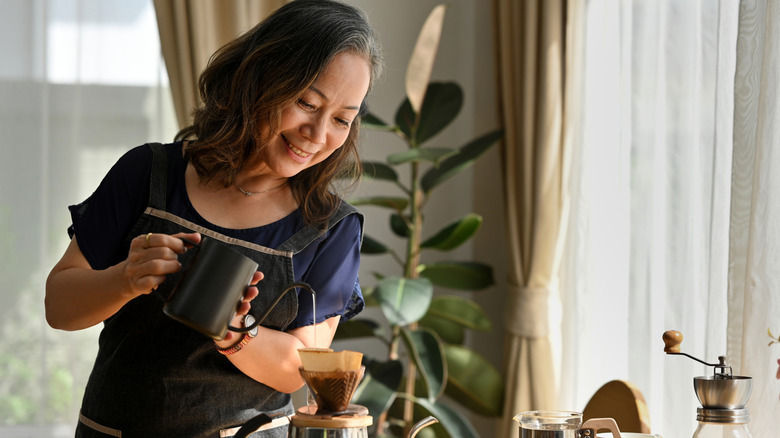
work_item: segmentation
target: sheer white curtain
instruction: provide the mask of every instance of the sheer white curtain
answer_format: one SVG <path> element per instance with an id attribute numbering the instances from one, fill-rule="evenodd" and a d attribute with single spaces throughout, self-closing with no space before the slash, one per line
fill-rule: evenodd
<path id="1" fill-rule="evenodd" d="M 675 329 L 684 333 L 683 351 L 712 363 L 727 352 L 730 193 L 735 60 L 738 10 L 738 0 L 644 1 L 588 0 L 586 7 L 582 130 L 579 134 L 578 156 L 573 157 L 572 200 L 568 241 L 562 274 L 563 328 L 561 398 L 571 409 L 581 409 L 597 388 L 611 379 L 625 379 L 634 383 L 647 399 L 652 430 L 670 437 L 685 437 L 694 434 L 697 403 L 691 379 L 713 371 L 683 356 L 665 356 L 661 338 L 664 330 Z"/>
<path id="2" fill-rule="evenodd" d="M 18 0 L 0 2 L 0 104 L 0 131 L 2 135 L 0 167 L 0 375 L 0 436 L 72 436 L 83 389 L 95 356 L 97 328 L 75 333 L 58 332 L 48 327 L 44 319 L 43 302 L 45 277 L 68 243 L 66 229 L 70 222 L 67 206 L 87 198 L 115 159 L 130 147 L 150 141 L 171 140 L 177 128 L 159 45 L 159 39 L 151 0 Z"/>
<path id="3" fill-rule="evenodd" d="M 780 436 L 780 343 L 769 344 L 768 329 L 777 337 L 780 333 L 780 208 L 780 84 L 780 0 L 740 0 L 739 27 L 736 56 L 733 172 L 731 193 L 729 289 L 728 355 L 741 374 L 752 376 L 754 381 L 749 407 L 751 411 L 751 430 L 754 437 Z"/>

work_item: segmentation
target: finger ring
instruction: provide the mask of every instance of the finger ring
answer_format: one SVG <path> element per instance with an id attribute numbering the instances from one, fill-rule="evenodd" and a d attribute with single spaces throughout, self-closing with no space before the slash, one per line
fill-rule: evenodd
<path id="1" fill-rule="evenodd" d="M 150 240 L 152 233 L 148 233 L 146 236 L 146 241 L 147 247 L 151 247 L 151 246 Z"/>

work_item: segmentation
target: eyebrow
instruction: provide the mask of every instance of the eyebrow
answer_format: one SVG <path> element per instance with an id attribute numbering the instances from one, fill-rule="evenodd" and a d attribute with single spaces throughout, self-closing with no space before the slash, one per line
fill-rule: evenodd
<path id="1" fill-rule="evenodd" d="M 317 88 L 313 86 L 312 85 L 309 89 L 311 90 L 322 97 L 323 99 L 328 100 L 330 99 L 322 92 L 322 91 Z M 360 107 L 358 106 L 346 106 L 343 108 L 356 111 L 360 111 Z"/>

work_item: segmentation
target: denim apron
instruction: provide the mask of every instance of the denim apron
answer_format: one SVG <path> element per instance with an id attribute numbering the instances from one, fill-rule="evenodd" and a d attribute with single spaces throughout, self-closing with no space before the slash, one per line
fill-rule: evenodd
<path id="1" fill-rule="evenodd" d="M 155 293 L 135 298 L 105 321 L 99 339 L 99 351 L 85 391 L 76 437 L 211 437 L 229 436 L 222 430 L 234 429 L 262 412 L 272 416 L 293 414 L 291 396 L 277 391 L 248 377 L 216 350 L 212 339 L 164 315 L 161 307 L 181 274 L 177 273 L 168 276 Z M 161 144 L 150 144 L 153 151 L 149 205 L 127 237 L 126 246 L 134 237 L 152 232 L 171 234 L 182 232 L 197 232 L 223 242 L 257 262 L 265 277 L 257 286 L 260 293 L 251 303 L 251 313 L 259 318 L 294 278 L 292 256 L 320 237 L 324 231 L 312 226 L 304 227 L 278 248 L 272 249 L 223 235 L 166 212 L 167 174 L 167 152 Z M 295 293 L 286 293 L 261 325 L 283 331 L 297 316 L 298 298 Z M 327 230 L 357 209 L 343 202 L 326 226 Z M 287 437 L 287 428 L 283 425 L 249 435 L 256 438 Z M 196 252 L 193 248 L 179 258 L 185 266 Z M 300 298 L 310 299 L 308 292 L 304 291 Z"/>

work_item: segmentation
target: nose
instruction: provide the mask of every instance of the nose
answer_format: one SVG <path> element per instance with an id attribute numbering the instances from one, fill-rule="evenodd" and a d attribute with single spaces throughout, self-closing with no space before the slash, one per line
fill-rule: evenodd
<path id="1" fill-rule="evenodd" d="M 326 142 L 327 134 L 327 130 L 324 118 L 322 117 L 311 117 L 313 118 L 302 126 L 302 134 L 307 140 L 314 144 L 323 144 Z"/>

